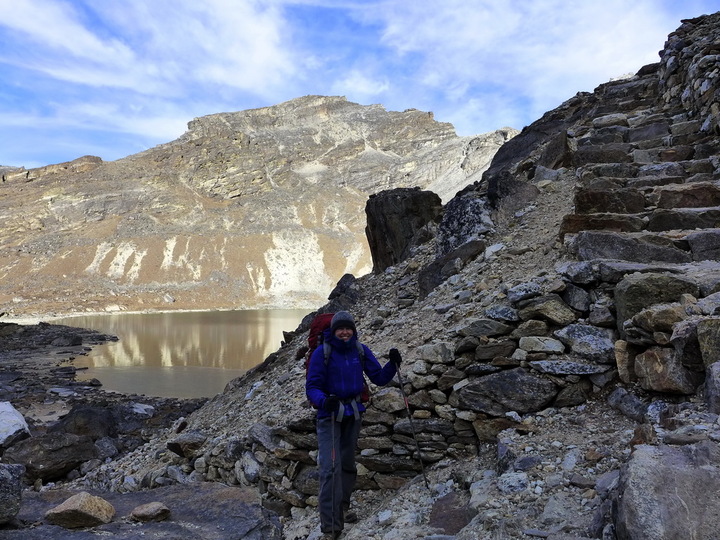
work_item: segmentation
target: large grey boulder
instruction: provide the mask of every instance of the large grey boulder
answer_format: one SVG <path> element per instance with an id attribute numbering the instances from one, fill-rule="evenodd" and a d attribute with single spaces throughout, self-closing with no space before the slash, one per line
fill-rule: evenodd
<path id="1" fill-rule="evenodd" d="M 666 273 L 636 273 L 625 276 L 615 288 L 615 300 L 617 315 L 618 328 L 623 334 L 623 323 L 645 308 L 655 304 L 674 302 L 678 300 L 682 294 L 688 293 L 696 297 L 699 296 L 699 289 L 696 283 L 683 277 Z"/>
<path id="2" fill-rule="evenodd" d="M 648 390 L 678 394 L 692 394 L 702 381 L 702 374 L 685 368 L 675 349 L 659 347 L 651 347 L 635 357 L 634 371 L 638 378 L 641 387 Z"/>
<path id="3" fill-rule="evenodd" d="M 0 402 L 0 451 L 13 445 L 17 441 L 30 436 L 29 427 L 23 416 L 16 410 L 10 402 Z"/>
<path id="4" fill-rule="evenodd" d="M 611 330 L 599 328 L 591 325 L 581 324 L 571 324 L 553 333 L 561 341 L 570 348 L 573 353 L 585 358 L 601 364 L 613 364 L 615 361 L 615 332 Z"/>
<path id="5" fill-rule="evenodd" d="M 439 219 L 442 209 L 441 198 L 431 191 L 423 191 L 418 188 L 397 188 L 369 196 L 365 209 L 367 218 L 366 233 L 373 262 L 373 272 L 378 273 L 406 259 L 411 253 L 412 247 L 430 239 L 430 234 L 427 225 Z"/>
<path id="6" fill-rule="evenodd" d="M 52 431 L 61 431 L 78 435 L 91 437 L 94 440 L 101 439 L 105 437 L 114 437 L 118 435 L 117 422 L 113 414 L 112 410 L 104 407 L 82 405 L 76 406 L 53 427 Z"/>
<path id="7" fill-rule="evenodd" d="M 110 503 L 100 497 L 92 495 L 87 492 L 81 492 L 72 496 L 59 505 L 53 508 L 46 513 L 45 517 L 48 522 L 68 529 L 72 529 L 92 527 L 103 524 L 109 523 L 115 515 L 115 509 Z"/>
<path id="8" fill-rule="evenodd" d="M 554 383 L 547 379 L 530 373 L 521 367 L 488 375 L 480 378 L 470 383 L 458 390 L 459 404 L 463 408 L 496 416 L 502 416 L 509 412 L 514 411 L 521 414 L 541 410 L 550 404 L 557 395 L 558 389 Z"/>
<path id="9" fill-rule="evenodd" d="M 96 458 L 98 451 L 91 437 L 65 433 L 49 433 L 20 441 L 7 450 L 3 456 L 3 460 L 7 463 L 23 464 L 26 468 L 26 477 L 31 481 L 38 479 L 45 481 L 55 480 L 61 478 L 70 471 L 85 462 Z"/>
<path id="10" fill-rule="evenodd" d="M 712 494 L 720 493 L 720 448 L 716 442 L 705 441 L 683 447 L 638 445 L 621 473 L 615 526 L 618 540 L 652 540 L 707 539 L 716 538 L 720 527 L 720 499 Z"/>

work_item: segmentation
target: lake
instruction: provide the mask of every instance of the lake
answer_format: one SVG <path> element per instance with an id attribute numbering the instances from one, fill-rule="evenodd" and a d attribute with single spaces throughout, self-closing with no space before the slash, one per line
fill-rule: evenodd
<path id="1" fill-rule="evenodd" d="M 235 311 L 177 312 L 130 314 L 115 314 L 69 317 L 53 321 L 59 324 L 91 329 L 118 336 L 119 341 L 97 346 L 86 356 L 78 356 L 74 361 L 75 367 L 88 369 L 78 371 L 77 380 L 99 379 L 105 390 L 154 396 L 190 398 L 211 397 L 222 391 L 227 383 L 263 361 L 268 355 L 279 348 L 285 331 L 295 330 L 309 310 L 239 310 Z"/>

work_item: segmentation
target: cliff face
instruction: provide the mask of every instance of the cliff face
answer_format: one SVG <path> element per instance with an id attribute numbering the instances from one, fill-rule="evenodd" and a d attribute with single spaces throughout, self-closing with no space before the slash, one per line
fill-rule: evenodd
<path id="1" fill-rule="evenodd" d="M 29 170 L 6 170 L 0 188 L 0 276 L 0 305 L 14 313 L 159 309 L 200 309 L 313 306 L 320 302 L 343 273 L 364 274 L 372 267 L 364 231 L 364 206 L 369 195 L 391 187 L 416 187 L 433 190 L 446 200 L 483 173 L 497 148 L 515 133 L 511 129 L 476 137 L 457 137 L 451 125 L 434 121 L 431 114 L 418 111 L 388 112 L 380 106 L 360 106 L 340 98 L 309 96 L 271 107 L 194 119 L 181 139 L 108 164 L 90 155 L 68 163 Z"/>

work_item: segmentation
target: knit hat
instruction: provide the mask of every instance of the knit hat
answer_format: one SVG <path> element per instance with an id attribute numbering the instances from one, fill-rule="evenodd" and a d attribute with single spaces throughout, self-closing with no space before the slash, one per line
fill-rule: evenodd
<path id="1" fill-rule="evenodd" d="M 339 311 L 332 317 L 330 328 L 333 335 L 338 328 L 348 328 L 352 329 L 354 333 L 358 333 L 357 332 L 354 320 L 352 316 L 349 312 L 345 311 Z"/>

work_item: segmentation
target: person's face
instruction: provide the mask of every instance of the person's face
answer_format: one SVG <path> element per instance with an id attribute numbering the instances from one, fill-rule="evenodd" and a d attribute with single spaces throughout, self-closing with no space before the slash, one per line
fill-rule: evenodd
<path id="1" fill-rule="evenodd" d="M 334 335 L 339 339 L 343 341 L 347 341 L 351 338 L 353 334 L 353 330 L 350 328 L 341 327 L 337 329 L 336 328 Z"/>

